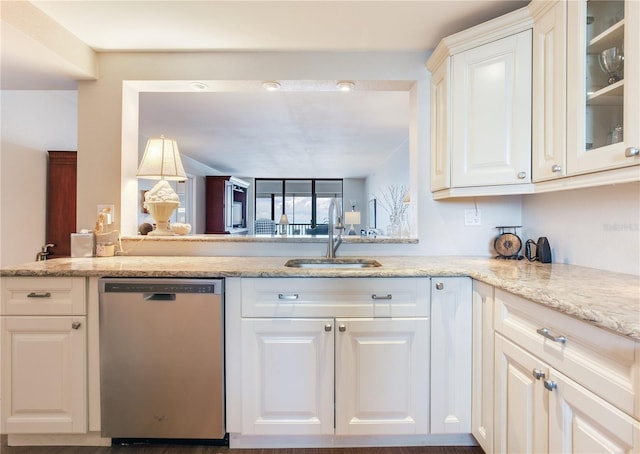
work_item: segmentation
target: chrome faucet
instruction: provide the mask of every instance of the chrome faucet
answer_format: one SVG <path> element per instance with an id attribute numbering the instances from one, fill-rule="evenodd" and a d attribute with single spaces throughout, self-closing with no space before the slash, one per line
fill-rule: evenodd
<path id="1" fill-rule="evenodd" d="M 42 245 L 41 251 L 37 253 L 36 257 L 36 261 L 45 261 L 50 253 L 47 248 L 53 247 L 56 245 L 49 243 L 43 246 Z"/>
<path id="2" fill-rule="evenodd" d="M 336 252 L 342 242 L 342 232 L 345 227 L 342 221 L 342 212 L 339 203 L 335 197 L 330 200 L 328 212 L 328 240 L 326 258 L 336 258 Z M 334 229 L 339 230 L 337 240 L 334 235 Z M 334 214 L 335 216 L 337 210 L 337 222 L 334 222 Z"/>

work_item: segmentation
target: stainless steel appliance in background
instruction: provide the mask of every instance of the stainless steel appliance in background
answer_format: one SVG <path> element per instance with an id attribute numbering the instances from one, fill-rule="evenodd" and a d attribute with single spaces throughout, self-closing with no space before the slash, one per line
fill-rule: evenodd
<path id="1" fill-rule="evenodd" d="M 207 279 L 162 279 L 102 278 L 99 283 L 101 399 L 102 436 L 127 439 L 201 439 L 222 440 L 225 436 L 224 411 L 224 326 L 223 281 Z"/>

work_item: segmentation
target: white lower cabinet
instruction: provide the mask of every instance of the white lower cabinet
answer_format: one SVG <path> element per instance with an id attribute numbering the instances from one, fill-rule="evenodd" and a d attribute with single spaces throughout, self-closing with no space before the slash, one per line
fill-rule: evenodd
<path id="1" fill-rule="evenodd" d="M 471 433 L 472 349 L 472 280 L 467 277 L 433 277 L 432 282 L 431 342 L 431 434 L 457 433 Z"/>
<path id="2" fill-rule="evenodd" d="M 640 451 L 640 426 L 638 405 L 640 349 L 635 342 L 500 290 L 495 290 L 494 324 L 495 328 L 494 453 L 538 453 L 547 452 L 580 453 L 636 453 Z"/>
<path id="3" fill-rule="evenodd" d="M 428 363 L 423 356 L 428 347 L 428 319 L 330 319 L 242 319 L 243 375 L 242 393 L 244 405 L 242 432 L 247 435 L 361 435 L 404 434 L 427 433 L 428 411 Z M 335 401 L 335 432 L 334 427 L 334 397 Z"/>
<path id="4" fill-rule="evenodd" d="M 549 374 L 548 367 L 522 349 L 496 334 L 495 345 L 495 404 L 494 451 L 500 453 L 539 453 L 548 452 L 548 397 L 547 392 L 539 381 Z"/>
<path id="5" fill-rule="evenodd" d="M 425 355 L 429 344 L 429 322 L 427 318 L 407 319 L 337 319 L 335 373 L 336 435 L 378 435 L 423 434 L 428 432 L 428 381 L 429 365 Z"/>
<path id="6" fill-rule="evenodd" d="M 3 278 L 2 285 L 3 298 L 1 323 L 2 331 L 2 433 L 15 434 L 85 434 L 88 428 L 87 367 L 86 339 L 85 278 Z"/>
<path id="7" fill-rule="evenodd" d="M 549 394 L 549 452 L 583 453 L 604 453 L 608 452 L 625 453 L 640 453 L 640 423 L 631 418 L 562 374 L 551 369 L 548 382 L 553 389 Z"/>
<path id="8" fill-rule="evenodd" d="M 472 297 L 473 303 L 472 338 L 472 385 L 471 420 L 471 432 L 474 437 L 485 453 L 489 454 L 493 452 L 493 424 L 494 368 L 494 337 L 493 322 L 494 288 L 487 284 L 474 280 Z"/>
<path id="9" fill-rule="evenodd" d="M 242 433 L 247 434 L 276 435 L 323 434 L 333 434 L 334 342 L 334 319 L 242 319 L 242 366 L 243 374 L 242 385 L 243 411 Z"/>
<path id="10" fill-rule="evenodd" d="M 496 403 L 495 452 L 526 453 L 557 452 L 582 454 L 612 452 L 629 454 L 637 452 L 640 434 L 640 423 L 586 389 L 503 337 L 496 334 Z"/>
<path id="11" fill-rule="evenodd" d="M 429 433 L 429 279 L 242 279 L 241 356 L 241 432 L 242 436 L 259 435 L 315 435 L 354 436 L 424 434 Z M 387 315 L 382 317 L 373 316 L 380 313 Z"/>
<path id="12" fill-rule="evenodd" d="M 86 364 L 86 333 L 84 328 L 86 317 L 57 316 L 53 317 L 27 317 L 14 316 L 2 318 L 2 332 L 3 358 L 9 358 L 10 367 L 2 371 L 3 375 L 4 433 L 85 433 L 87 429 Z"/>

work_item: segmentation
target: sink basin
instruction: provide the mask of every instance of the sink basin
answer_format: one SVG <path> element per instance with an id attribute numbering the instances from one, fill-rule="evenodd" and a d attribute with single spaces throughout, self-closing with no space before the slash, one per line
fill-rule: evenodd
<path id="1" fill-rule="evenodd" d="M 332 259 L 322 258 L 306 258 L 302 259 L 290 259 L 284 265 L 288 267 L 305 268 L 370 268 L 383 266 L 377 260 L 371 259 L 336 258 Z"/>

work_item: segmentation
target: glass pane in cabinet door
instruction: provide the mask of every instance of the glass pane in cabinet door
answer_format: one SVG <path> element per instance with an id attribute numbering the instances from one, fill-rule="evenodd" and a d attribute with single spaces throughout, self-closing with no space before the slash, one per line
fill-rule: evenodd
<path id="1" fill-rule="evenodd" d="M 589 0 L 587 4 L 586 31 L 586 100 L 585 149 L 599 148 L 622 141 L 624 132 L 623 115 L 624 81 L 624 1 Z"/>

